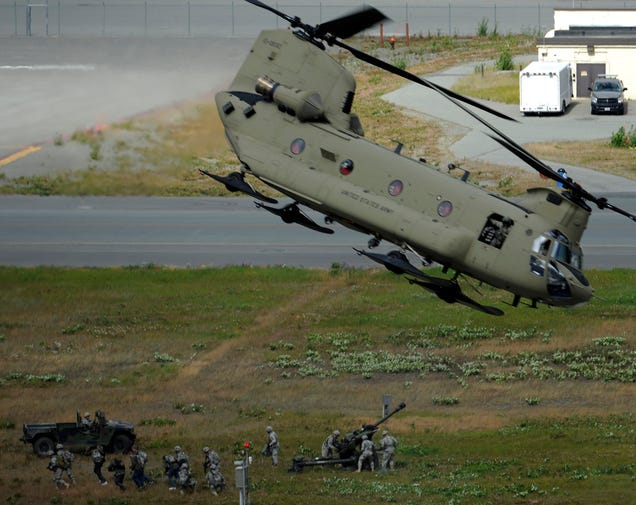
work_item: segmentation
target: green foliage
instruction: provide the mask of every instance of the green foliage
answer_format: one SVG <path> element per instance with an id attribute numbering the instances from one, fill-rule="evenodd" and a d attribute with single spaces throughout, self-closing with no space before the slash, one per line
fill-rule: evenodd
<path id="1" fill-rule="evenodd" d="M 617 131 L 612 133 L 610 140 L 610 146 L 618 148 L 636 148 L 636 131 L 633 125 L 627 131 L 623 125 Z"/>
<path id="2" fill-rule="evenodd" d="M 139 426 L 171 426 L 176 424 L 176 421 L 174 419 L 160 418 L 154 418 L 152 419 L 143 419 L 139 422 Z"/>
<path id="3" fill-rule="evenodd" d="M 512 53 L 510 47 L 505 46 L 501 51 L 495 65 L 497 70 L 504 71 L 508 71 L 513 69 L 514 65 Z"/>
<path id="4" fill-rule="evenodd" d="M 483 16 L 479 23 L 477 29 L 477 36 L 482 37 L 486 37 L 488 34 L 488 18 L 484 17 Z"/>

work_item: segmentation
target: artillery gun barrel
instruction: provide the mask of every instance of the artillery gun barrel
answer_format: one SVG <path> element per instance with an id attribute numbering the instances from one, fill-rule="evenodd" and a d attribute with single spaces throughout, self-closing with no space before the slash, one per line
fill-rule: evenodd
<path id="1" fill-rule="evenodd" d="M 406 407 L 406 404 L 402 401 L 394 410 L 388 413 L 374 424 L 372 426 L 376 428 L 381 424 L 385 422 L 392 416 Z"/>

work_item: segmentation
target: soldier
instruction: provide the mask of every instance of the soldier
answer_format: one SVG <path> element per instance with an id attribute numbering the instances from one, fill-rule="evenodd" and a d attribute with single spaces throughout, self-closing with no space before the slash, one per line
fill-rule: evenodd
<path id="1" fill-rule="evenodd" d="M 91 455 L 94 467 L 93 470 L 102 486 L 108 484 L 108 482 L 105 478 L 102 473 L 102 467 L 105 462 L 105 454 L 104 449 L 102 445 L 98 445 L 92 450 Z"/>
<path id="2" fill-rule="evenodd" d="M 182 494 L 185 492 L 192 492 L 195 490 L 197 482 L 192 477 L 189 467 L 188 463 L 183 462 L 180 466 L 178 474 L 178 481 Z"/>
<path id="3" fill-rule="evenodd" d="M 85 412 L 83 417 L 81 420 L 81 427 L 85 430 L 90 430 L 93 424 L 93 423 L 90 417 L 91 417 L 89 412 Z"/>
<path id="4" fill-rule="evenodd" d="M 131 463 L 132 479 L 135 483 L 138 489 L 143 489 L 149 484 L 155 483 L 145 473 L 145 468 L 148 458 L 147 454 L 142 450 L 137 447 L 133 447 L 130 456 Z"/>
<path id="5" fill-rule="evenodd" d="M 213 495 L 216 495 L 221 492 L 225 489 L 225 481 L 220 471 L 220 467 L 212 463 L 208 468 L 205 475 L 210 490 Z"/>
<path id="6" fill-rule="evenodd" d="M 338 445 L 340 433 L 339 430 L 334 430 L 325 440 L 322 445 L 322 458 L 332 458 L 338 450 L 337 445 Z"/>
<path id="7" fill-rule="evenodd" d="M 382 458 L 381 467 L 384 472 L 389 468 L 393 470 L 395 465 L 394 461 L 394 457 L 398 443 L 396 439 L 389 434 L 388 430 L 383 430 L 382 434 L 383 436 L 380 442 L 380 448 L 383 453 Z"/>
<path id="8" fill-rule="evenodd" d="M 170 491 L 176 490 L 176 481 L 178 477 L 179 466 L 175 458 L 172 454 L 168 454 L 163 456 L 163 460 L 164 472 L 168 478 L 169 486 Z"/>
<path id="9" fill-rule="evenodd" d="M 180 468 L 183 463 L 186 463 L 189 467 L 189 458 L 187 454 L 183 451 L 181 447 L 177 445 L 174 449 L 176 462 L 177 462 Z"/>
<path id="10" fill-rule="evenodd" d="M 125 476 L 125 466 L 121 460 L 116 457 L 110 464 L 107 468 L 109 472 L 114 472 L 114 478 L 115 484 L 119 487 L 121 491 L 125 490 L 124 480 Z"/>
<path id="11" fill-rule="evenodd" d="M 264 455 L 271 455 L 272 466 L 277 466 L 278 462 L 279 447 L 279 442 L 278 437 L 276 433 L 271 426 L 267 426 L 266 431 L 268 435 L 267 441 L 261 453 Z"/>
<path id="12" fill-rule="evenodd" d="M 63 474 L 65 471 L 71 483 L 76 483 L 72 471 L 72 462 L 74 458 L 73 454 L 69 450 L 64 449 L 63 445 L 58 443 L 56 446 L 56 464 L 54 476 L 54 481 L 57 483 L 58 487 L 63 487 L 67 488 L 69 485 L 63 478 Z"/>
<path id="13" fill-rule="evenodd" d="M 69 484 L 61 478 L 61 474 L 58 471 L 58 462 L 56 453 L 52 451 L 49 451 L 50 459 L 48 464 L 47 469 L 55 473 L 54 474 L 53 480 L 58 488 L 62 489 L 63 488 L 65 489 L 69 487 Z"/>
<path id="14" fill-rule="evenodd" d="M 203 469 L 205 475 L 207 473 L 211 466 L 215 466 L 220 472 L 221 462 L 220 458 L 217 452 L 213 450 L 206 446 L 203 449 L 204 456 Z"/>
<path id="15" fill-rule="evenodd" d="M 374 471 L 374 452 L 375 448 L 373 442 L 369 440 L 367 435 L 363 435 L 362 438 L 361 448 L 361 452 L 360 456 L 358 460 L 358 467 L 357 472 L 361 472 L 361 470 L 365 462 L 368 461 L 372 472 Z"/>

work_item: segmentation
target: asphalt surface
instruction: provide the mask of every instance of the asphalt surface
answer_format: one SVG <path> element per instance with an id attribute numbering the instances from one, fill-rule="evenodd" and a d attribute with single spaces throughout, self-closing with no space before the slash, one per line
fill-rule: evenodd
<path id="1" fill-rule="evenodd" d="M 320 234 L 294 224 L 286 224 L 270 213 L 257 209 L 251 198 L 52 197 L 4 196 L 0 198 L 0 264 L 22 266 L 52 265 L 57 266 L 118 266 L 155 264 L 188 267 L 239 265 L 282 265 L 315 268 L 329 268 L 334 264 L 356 267 L 377 267 L 375 263 L 356 254 L 352 247 L 365 248 L 369 237 L 337 225 L 333 235 Z M 611 211 L 593 212 L 583 243 L 586 267 L 605 269 L 617 267 L 636 268 L 636 236 L 633 223 Z M 616 205 L 635 208 L 636 196 L 615 194 L 611 199 Z M 386 252 L 392 246 L 383 243 L 377 252 Z M 320 216 L 308 213 L 321 224 Z"/>

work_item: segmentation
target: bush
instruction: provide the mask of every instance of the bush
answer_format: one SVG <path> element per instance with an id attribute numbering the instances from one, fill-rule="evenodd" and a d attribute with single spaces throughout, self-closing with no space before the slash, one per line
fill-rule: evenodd
<path id="1" fill-rule="evenodd" d="M 613 147 L 626 148 L 632 148 L 636 147 L 636 131 L 633 125 L 627 131 L 624 126 L 621 126 L 618 131 L 614 132 L 611 137 L 610 141 L 610 145 Z"/>
<path id="2" fill-rule="evenodd" d="M 509 47 L 505 47 L 501 52 L 497 61 L 496 66 L 497 70 L 504 71 L 508 71 L 513 69 L 513 59 L 511 51 Z"/>

